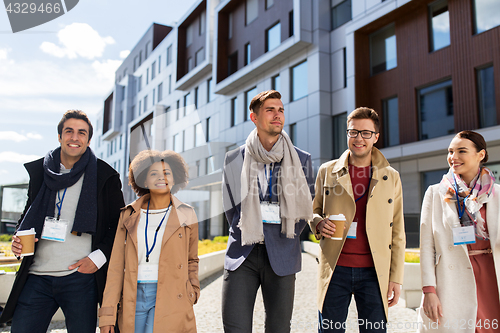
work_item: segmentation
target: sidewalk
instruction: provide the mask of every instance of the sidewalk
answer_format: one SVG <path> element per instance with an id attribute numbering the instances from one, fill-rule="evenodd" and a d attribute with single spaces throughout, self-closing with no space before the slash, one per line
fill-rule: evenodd
<path id="1" fill-rule="evenodd" d="M 292 321 L 292 333 L 317 333 L 316 286 L 317 264 L 314 256 L 303 253 L 302 271 L 297 274 L 293 316 Z M 200 300 L 194 307 L 196 317 L 198 332 L 203 333 L 214 333 L 223 332 L 221 316 L 221 303 L 222 271 L 202 281 L 201 285 L 202 289 Z M 399 304 L 389 310 L 389 323 L 393 326 L 387 330 L 391 333 L 416 332 L 416 314 L 414 310 L 405 308 Z M 262 298 L 259 290 L 254 311 L 254 317 L 253 332 L 264 333 L 264 321 L 265 315 Z M 353 299 L 349 312 L 346 332 L 350 333 L 359 332 L 356 325 L 357 315 Z M 66 333 L 64 322 L 53 322 L 49 330 L 52 333 Z M 10 327 L 0 329 L 0 332 L 10 332 Z M 405 303 L 401 299 L 400 303 Z"/>

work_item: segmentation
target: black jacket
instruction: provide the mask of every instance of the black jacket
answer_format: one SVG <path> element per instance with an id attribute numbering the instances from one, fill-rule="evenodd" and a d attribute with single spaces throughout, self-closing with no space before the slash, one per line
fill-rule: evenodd
<path id="1" fill-rule="evenodd" d="M 123 196 L 119 174 L 110 166 L 105 162 L 99 159 L 97 161 L 97 191 L 98 195 L 97 200 L 98 208 L 96 233 L 92 237 L 92 251 L 99 249 L 103 252 L 107 259 L 107 263 L 94 273 L 97 285 L 98 297 L 98 302 L 101 303 L 106 280 L 107 271 L 121 208 L 125 206 Z M 12 319 L 18 299 L 21 293 L 28 276 L 29 269 L 33 261 L 34 256 L 29 256 L 24 258 L 18 271 L 10 294 L 5 307 L 0 317 L 0 323 L 4 323 Z M 25 164 L 25 167 L 29 174 L 30 178 L 28 193 L 28 199 L 24 211 L 19 220 L 16 229 L 17 229 L 24 216 L 37 195 L 43 183 L 44 174 L 43 165 L 43 158 Z"/>

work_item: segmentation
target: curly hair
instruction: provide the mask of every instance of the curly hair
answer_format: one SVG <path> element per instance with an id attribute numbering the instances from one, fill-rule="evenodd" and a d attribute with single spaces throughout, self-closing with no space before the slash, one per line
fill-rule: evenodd
<path id="1" fill-rule="evenodd" d="M 146 188 L 144 186 L 149 169 L 155 162 L 163 162 L 168 163 L 171 169 L 175 183 L 170 192 L 174 194 L 181 189 L 187 186 L 188 180 L 188 167 L 181 155 L 171 150 L 167 150 L 162 152 L 154 150 L 144 150 L 135 156 L 129 167 L 129 184 L 139 197 L 151 192 Z"/>
<path id="2" fill-rule="evenodd" d="M 58 128 L 57 126 L 59 136 L 61 136 L 64 125 L 64 123 L 69 119 L 73 119 L 71 118 L 83 120 L 88 124 L 89 128 L 89 140 L 92 138 L 93 134 L 93 127 L 87 115 L 83 112 L 79 110 L 68 110 L 67 113 L 66 111 L 58 124 Z"/>

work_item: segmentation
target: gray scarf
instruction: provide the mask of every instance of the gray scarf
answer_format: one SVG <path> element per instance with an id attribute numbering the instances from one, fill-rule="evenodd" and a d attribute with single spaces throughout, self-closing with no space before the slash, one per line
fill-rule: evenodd
<path id="1" fill-rule="evenodd" d="M 280 171 L 278 177 L 278 192 L 281 220 L 281 232 L 289 238 L 295 238 L 295 224 L 300 220 L 311 220 L 313 215 L 312 208 L 312 197 L 302 167 L 298 154 L 286 132 L 282 131 L 277 142 L 269 152 L 263 147 L 258 137 L 256 128 L 254 129 L 247 138 L 241 178 L 241 217 L 238 225 L 241 230 L 242 245 L 249 245 L 257 243 L 264 239 L 257 178 L 258 178 L 258 162 L 266 164 L 281 162 Z"/>

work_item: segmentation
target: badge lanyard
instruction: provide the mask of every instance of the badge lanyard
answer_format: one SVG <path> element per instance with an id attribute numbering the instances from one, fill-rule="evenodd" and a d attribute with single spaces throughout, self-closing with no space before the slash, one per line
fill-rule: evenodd
<path id="1" fill-rule="evenodd" d="M 458 185 L 455 177 L 453 177 L 454 179 L 455 184 L 455 188 L 457 203 L 459 220 L 461 221 L 461 220 L 466 208 L 465 204 L 465 200 L 470 196 L 470 192 L 463 200 L 463 208 L 462 205 L 460 203 L 458 192 Z"/>
<path id="2" fill-rule="evenodd" d="M 269 169 L 270 174 L 268 183 L 269 193 L 269 203 L 273 202 L 272 201 L 272 171 L 273 163 L 271 163 Z M 265 166 L 264 170 L 265 172 L 265 176 L 267 179 L 267 169 Z"/>
<path id="3" fill-rule="evenodd" d="M 61 211 L 63 202 L 67 189 L 68 188 L 65 188 L 62 198 L 60 198 L 60 191 L 57 192 L 57 195 L 59 200 L 56 204 L 56 207 L 58 210 L 57 220 L 59 220 L 61 215 Z"/>
<path id="4" fill-rule="evenodd" d="M 148 225 L 149 207 L 150 201 L 148 201 L 147 211 L 146 220 L 145 236 L 146 248 L 146 262 L 149 262 L 149 256 L 152 252 L 155 246 L 158 232 L 171 206 L 172 202 L 171 200 L 170 203 L 162 219 L 155 232 L 154 241 L 152 245 L 151 249 L 149 249 L 148 242 Z"/>

